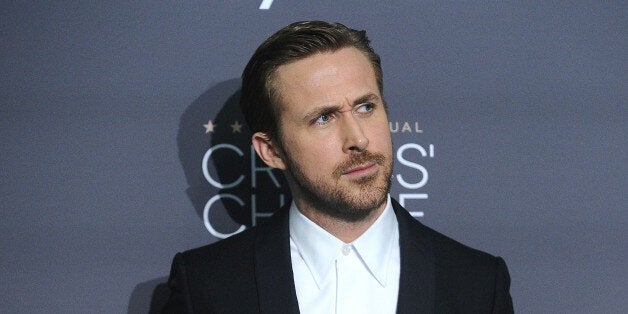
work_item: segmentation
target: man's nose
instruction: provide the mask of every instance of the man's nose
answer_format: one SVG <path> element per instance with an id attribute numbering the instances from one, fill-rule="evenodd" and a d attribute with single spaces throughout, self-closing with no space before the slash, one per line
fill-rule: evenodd
<path id="1" fill-rule="evenodd" d="M 346 117 L 343 122 L 344 127 L 342 131 L 343 131 L 344 139 L 343 152 L 348 154 L 355 153 L 359 153 L 365 151 L 369 143 L 369 139 L 365 136 L 361 122 L 358 118 L 351 115 Z"/>

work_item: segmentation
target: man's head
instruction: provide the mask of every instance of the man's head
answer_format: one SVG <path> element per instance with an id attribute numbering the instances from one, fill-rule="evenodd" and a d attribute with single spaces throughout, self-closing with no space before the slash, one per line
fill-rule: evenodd
<path id="1" fill-rule="evenodd" d="M 280 95 L 275 84 L 275 71 L 282 65 L 322 52 L 331 52 L 347 47 L 352 47 L 362 52 L 369 60 L 374 70 L 380 94 L 383 94 L 383 79 L 380 58 L 371 47 L 365 31 L 358 31 L 347 27 L 339 23 L 329 23 L 321 21 L 305 21 L 292 23 L 275 33 L 259 46 L 251 58 L 242 74 L 242 92 L 240 100 L 240 107 L 252 133 L 263 132 L 272 138 L 276 137 L 279 131 L 277 122 L 278 112 L 277 104 L 280 99 Z"/>
<path id="2" fill-rule="evenodd" d="M 392 147 L 385 103 L 382 94 L 381 70 L 378 57 L 370 48 L 364 34 L 339 25 L 319 22 L 293 24 L 275 34 L 259 48 L 243 74 L 242 96 L 249 97 L 241 102 L 248 123 L 252 118 L 253 144 L 259 156 L 267 165 L 284 170 L 295 201 L 301 211 L 323 215 L 345 221 L 359 221 L 367 218 L 378 209 L 383 209 L 389 188 L 392 169 Z M 265 68 L 268 77 L 265 81 L 267 92 L 259 94 L 251 90 L 264 85 L 251 85 L 250 80 L 262 82 L 261 78 L 249 77 L 258 72 L 249 70 L 256 67 Z M 258 95 L 264 104 L 256 105 L 252 95 Z M 277 61 L 276 51 L 284 55 L 282 64 Z M 260 121 L 275 124 L 273 126 L 254 125 Z M 363 44 L 357 48 L 345 42 L 359 42 Z M 274 118 L 274 122 L 268 122 L 268 118 L 260 115 L 268 115 Z"/>

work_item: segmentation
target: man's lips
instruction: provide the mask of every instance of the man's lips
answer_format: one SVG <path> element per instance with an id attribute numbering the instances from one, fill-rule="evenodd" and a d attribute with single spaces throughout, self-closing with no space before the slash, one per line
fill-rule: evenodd
<path id="1" fill-rule="evenodd" d="M 380 165 L 384 165 L 386 162 L 386 157 L 382 154 L 365 151 L 365 152 L 345 161 L 341 163 L 334 169 L 333 174 L 334 178 L 339 178 L 342 176 L 347 176 L 355 178 L 372 175 L 378 172 Z"/>
<path id="2" fill-rule="evenodd" d="M 372 172 L 376 167 L 376 163 L 369 163 L 367 164 L 361 165 L 354 167 L 351 168 L 343 173 L 345 175 L 352 175 L 350 176 L 366 174 Z"/>

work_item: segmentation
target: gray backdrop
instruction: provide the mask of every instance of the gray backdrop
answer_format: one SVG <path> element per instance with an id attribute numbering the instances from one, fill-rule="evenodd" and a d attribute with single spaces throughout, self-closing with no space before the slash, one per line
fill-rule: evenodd
<path id="1" fill-rule="evenodd" d="M 236 107 L 240 72 L 256 47 L 274 31 L 292 21 L 308 19 L 336 20 L 368 32 L 382 58 L 396 158 L 392 192 L 422 222 L 469 245 L 504 257 L 510 269 L 515 310 L 522 313 L 628 313 L 627 199 L 626 1 L 597 3 L 472 1 L 248 1 L 140 2 L 3 2 L 0 15 L 0 137 L 2 145 L 0 187 L 0 313 L 145 313 L 162 303 L 164 282 L 174 253 L 216 241 L 221 236 L 258 222 L 289 197 L 284 182 L 252 156 Z"/>

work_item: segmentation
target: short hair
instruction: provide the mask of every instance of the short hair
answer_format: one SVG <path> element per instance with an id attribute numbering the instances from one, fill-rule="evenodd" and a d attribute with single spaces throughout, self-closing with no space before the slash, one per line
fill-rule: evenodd
<path id="1" fill-rule="evenodd" d="M 324 52 L 332 52 L 347 47 L 352 47 L 357 49 L 365 55 L 373 67 L 379 91 L 383 95 L 383 77 L 380 56 L 374 52 L 364 30 L 360 31 L 349 28 L 342 24 L 319 21 L 305 21 L 293 23 L 281 29 L 271 36 L 259 46 L 249 61 L 242 74 L 242 86 L 240 102 L 240 107 L 251 133 L 264 132 L 271 138 L 279 137 L 279 133 L 277 117 L 279 116 L 278 104 L 280 97 L 279 93 L 273 85 L 273 77 L 278 67 L 291 62 L 303 59 L 314 54 Z"/>

